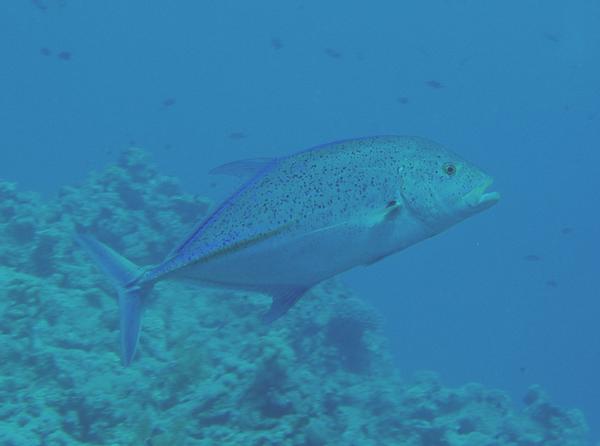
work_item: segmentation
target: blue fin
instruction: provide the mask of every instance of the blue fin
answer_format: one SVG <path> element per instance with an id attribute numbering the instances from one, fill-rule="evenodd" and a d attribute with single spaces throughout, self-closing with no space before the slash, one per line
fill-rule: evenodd
<path id="1" fill-rule="evenodd" d="M 272 287 L 264 291 L 272 296 L 273 300 L 269 310 L 262 317 L 263 322 L 269 324 L 280 318 L 282 316 L 303 296 L 310 287 L 298 286 L 283 286 L 279 287 Z"/>
<path id="2" fill-rule="evenodd" d="M 253 159 L 248 159 L 236 161 L 224 164 L 213 169 L 209 173 L 212 175 L 224 175 L 244 178 L 252 176 L 264 169 L 276 160 L 273 158 L 255 158 Z"/>
<path id="3" fill-rule="evenodd" d="M 120 331 L 122 362 L 126 367 L 131 363 L 136 350 L 140 332 L 144 297 L 150 290 L 152 285 L 140 285 L 136 283 L 143 273 L 142 269 L 92 237 L 84 234 L 76 234 L 76 241 L 92 258 L 109 279 L 118 292 L 118 296 L 120 319 Z"/>

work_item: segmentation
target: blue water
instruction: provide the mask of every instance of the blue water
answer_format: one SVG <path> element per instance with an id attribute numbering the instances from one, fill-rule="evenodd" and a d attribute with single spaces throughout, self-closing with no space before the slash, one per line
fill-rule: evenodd
<path id="1" fill-rule="evenodd" d="M 560 406 L 583 408 L 595 438 L 600 438 L 600 294 L 598 287 L 600 149 L 600 3 L 594 0 L 481 2 L 462 0 L 411 2 L 248 2 L 220 1 L 198 2 L 40 0 L 2 3 L 0 13 L 0 176 L 50 197 L 61 186 L 82 180 L 89 172 L 113 161 L 120 149 L 133 144 L 151 151 L 162 171 L 181 178 L 187 190 L 209 193 L 208 169 L 234 159 L 285 154 L 331 140 L 377 134 L 416 134 L 442 142 L 494 175 L 503 199 L 499 205 L 442 235 L 373 266 L 348 273 L 343 277 L 360 295 L 385 312 L 387 332 L 400 370 L 434 369 L 449 385 L 475 381 L 501 388 L 520 398 L 529 384 L 540 383 Z"/>

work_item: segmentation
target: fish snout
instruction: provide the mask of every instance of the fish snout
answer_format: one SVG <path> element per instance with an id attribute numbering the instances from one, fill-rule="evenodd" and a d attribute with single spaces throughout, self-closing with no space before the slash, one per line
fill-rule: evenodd
<path id="1" fill-rule="evenodd" d="M 464 196 L 463 199 L 467 206 L 473 211 L 478 212 L 486 209 L 497 203 L 500 199 L 500 194 L 494 191 L 490 192 L 487 191 L 494 181 L 489 176 L 485 181 Z"/>

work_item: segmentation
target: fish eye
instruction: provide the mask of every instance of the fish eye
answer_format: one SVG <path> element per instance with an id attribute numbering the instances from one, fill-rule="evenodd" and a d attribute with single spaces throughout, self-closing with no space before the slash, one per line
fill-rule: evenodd
<path id="1" fill-rule="evenodd" d="M 443 170 L 448 176 L 452 176 L 456 173 L 457 169 L 455 165 L 451 163 L 447 163 L 443 166 Z"/>

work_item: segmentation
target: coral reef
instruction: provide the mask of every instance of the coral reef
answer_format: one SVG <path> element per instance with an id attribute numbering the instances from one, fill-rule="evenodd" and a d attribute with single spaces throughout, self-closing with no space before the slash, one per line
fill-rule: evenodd
<path id="1" fill-rule="evenodd" d="M 118 357 L 116 304 L 112 290 L 72 240 L 73 229 L 82 226 L 138 264 L 158 262 L 210 207 L 206 200 L 183 193 L 176 180 L 160 175 L 138 149 L 126 151 L 116 165 L 93 175 L 80 187 L 64 187 L 53 201 L 43 202 L 33 194 L 19 192 L 13 184 L 0 182 L 0 428 L 0 446 L 143 445 L 147 446 L 178 445 L 339 445 L 478 446 L 585 445 L 586 426 L 580 411 L 562 409 L 552 404 L 542 390 L 533 386 L 524 398 L 525 409 L 517 410 L 504 393 L 471 383 L 457 389 L 444 388 L 433 373 L 421 373 L 408 380 L 401 380 L 392 366 L 376 313 L 334 279 L 316 288 L 283 318 L 267 328 L 259 321 L 268 304 L 267 297 L 257 294 L 207 289 L 188 283 L 164 282 L 157 285 L 145 317 L 138 355 L 130 368 L 121 368 Z"/>

